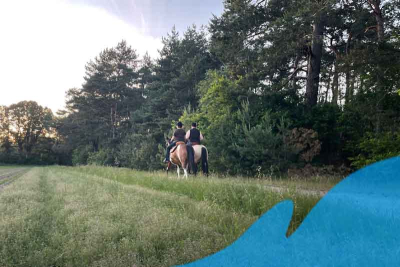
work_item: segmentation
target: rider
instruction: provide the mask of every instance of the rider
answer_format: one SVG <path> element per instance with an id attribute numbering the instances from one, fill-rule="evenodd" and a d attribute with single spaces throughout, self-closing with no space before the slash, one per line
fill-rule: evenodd
<path id="1" fill-rule="evenodd" d="M 169 162 L 170 158 L 170 150 L 175 146 L 177 142 L 185 142 L 185 131 L 184 131 L 182 122 L 178 122 L 176 126 L 177 128 L 174 133 L 173 138 L 172 136 L 171 141 L 174 141 L 167 147 L 166 156 L 164 162 Z"/>
<path id="2" fill-rule="evenodd" d="M 191 129 L 186 132 L 186 136 L 185 137 L 187 141 L 188 139 L 188 144 L 193 145 L 200 145 L 200 141 L 204 139 L 202 134 L 201 133 L 197 128 L 197 123 L 193 121 Z"/>

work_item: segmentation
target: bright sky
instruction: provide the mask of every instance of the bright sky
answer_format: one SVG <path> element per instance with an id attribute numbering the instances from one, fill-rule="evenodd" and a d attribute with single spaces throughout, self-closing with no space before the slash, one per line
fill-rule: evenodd
<path id="1" fill-rule="evenodd" d="M 0 105 L 9 105 L 24 100 L 33 100 L 44 106 L 51 108 L 54 112 L 64 107 L 65 93 L 69 88 L 80 87 L 83 82 L 85 64 L 96 56 L 105 48 L 114 46 L 123 39 L 136 50 L 141 57 L 147 50 L 153 58 L 159 57 L 157 50 L 162 47 L 161 39 L 175 25 L 179 32 L 183 32 L 186 28 L 194 23 L 199 26 L 206 25 L 213 14 L 220 15 L 223 8 L 222 0 L 107 0 L 0 0 Z"/>

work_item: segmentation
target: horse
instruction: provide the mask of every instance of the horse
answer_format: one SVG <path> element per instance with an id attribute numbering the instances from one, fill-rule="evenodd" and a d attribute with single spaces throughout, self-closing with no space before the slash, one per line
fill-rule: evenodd
<path id="1" fill-rule="evenodd" d="M 175 147 L 171 149 L 170 156 L 170 162 L 168 163 L 167 170 L 167 175 L 170 168 L 172 164 L 176 165 L 177 167 L 178 178 L 180 178 L 180 167 L 183 169 L 184 173 L 184 178 L 188 179 L 188 170 L 192 167 L 194 163 L 192 157 L 189 158 L 188 154 L 189 155 L 193 155 L 193 148 L 189 146 L 186 145 L 185 142 L 177 142 Z"/>
<path id="2" fill-rule="evenodd" d="M 194 157 L 193 162 L 194 160 L 194 164 L 192 166 L 193 173 L 196 175 L 197 173 L 197 164 L 201 161 L 202 170 L 204 175 L 208 176 L 209 173 L 208 168 L 208 152 L 207 148 L 203 145 L 195 144 L 191 145 L 189 145 L 193 147 Z"/>

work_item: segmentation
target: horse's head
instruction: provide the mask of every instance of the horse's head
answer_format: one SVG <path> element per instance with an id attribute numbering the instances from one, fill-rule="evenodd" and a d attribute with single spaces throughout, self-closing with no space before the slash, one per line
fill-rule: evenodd
<path id="1" fill-rule="evenodd" d="M 169 146 L 171 143 L 172 142 L 171 139 L 167 138 L 165 139 L 166 143 L 165 142 L 166 146 Z"/>

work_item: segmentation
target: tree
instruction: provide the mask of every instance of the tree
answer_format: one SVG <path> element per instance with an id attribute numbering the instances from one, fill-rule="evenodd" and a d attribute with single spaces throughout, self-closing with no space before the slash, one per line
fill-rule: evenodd
<path id="1" fill-rule="evenodd" d="M 142 90 L 138 83 L 138 57 L 135 50 L 128 46 L 126 42 L 122 41 L 114 48 L 106 49 L 100 53 L 100 55 L 86 65 L 86 71 L 85 82 L 81 88 L 77 89 L 70 89 L 67 94 L 67 112 L 68 116 L 64 119 L 64 123 L 60 128 L 61 133 L 66 136 L 71 136 L 76 142 L 75 147 L 90 145 L 95 153 L 102 147 L 114 146 L 119 143 L 123 136 L 127 134 L 130 128 L 131 113 L 141 107 L 144 97 Z"/>
<path id="2" fill-rule="evenodd" d="M 8 107 L 6 106 L 0 106 L 0 148 L 4 151 L 6 155 L 10 155 L 11 149 L 12 144 L 10 138 L 10 127 L 9 116 Z"/>
<path id="3" fill-rule="evenodd" d="M 18 150 L 21 156 L 25 153 L 25 158 L 29 158 L 34 147 L 38 142 L 40 137 L 45 136 L 51 133 L 51 130 L 53 115 L 50 109 L 44 108 L 33 101 L 23 101 L 16 104 L 10 105 L 8 109 L 9 119 L 10 134 L 15 143 L 18 145 Z"/>
<path id="4" fill-rule="evenodd" d="M 54 125 L 54 118 L 50 109 L 43 107 L 32 101 L 21 101 L 20 103 L 0 107 L 0 161 L 6 163 L 47 164 L 51 164 L 55 162 L 55 156 L 52 150 L 55 140 L 57 134 Z"/>

